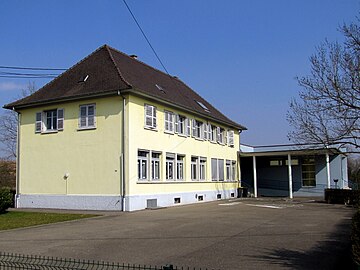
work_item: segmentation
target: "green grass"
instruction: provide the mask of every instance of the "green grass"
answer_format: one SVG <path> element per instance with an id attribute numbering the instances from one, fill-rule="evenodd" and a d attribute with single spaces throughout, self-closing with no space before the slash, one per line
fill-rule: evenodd
<path id="1" fill-rule="evenodd" d="M 51 213 L 29 212 L 11 211 L 0 215 L 0 230 L 5 230 L 26 227 L 54 223 L 73 220 L 94 217 L 98 215 L 80 214 L 65 214 Z"/>

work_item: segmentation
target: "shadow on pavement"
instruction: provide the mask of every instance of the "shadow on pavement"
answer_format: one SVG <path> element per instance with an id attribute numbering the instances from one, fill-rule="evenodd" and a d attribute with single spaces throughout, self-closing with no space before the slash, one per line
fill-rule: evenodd
<path id="1" fill-rule="evenodd" d="M 264 250 L 265 255 L 261 257 L 257 257 L 257 260 L 261 260 L 270 265 L 276 265 L 293 269 L 355 269 L 352 261 L 351 248 L 351 241 L 350 237 L 351 229 L 351 219 L 344 219 L 341 223 L 337 224 L 336 228 L 325 241 L 319 242 L 316 246 L 309 250 L 305 251 L 294 250 L 285 248 L 274 250 Z"/>

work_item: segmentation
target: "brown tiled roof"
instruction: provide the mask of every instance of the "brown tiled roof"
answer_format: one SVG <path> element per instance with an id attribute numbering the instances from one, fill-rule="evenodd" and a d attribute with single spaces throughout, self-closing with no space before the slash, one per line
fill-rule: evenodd
<path id="1" fill-rule="evenodd" d="M 31 95 L 25 98 L 3 106 L 8 109 L 18 109 L 37 106 L 46 104 L 63 102 L 67 100 L 71 100 L 97 96 L 112 95 L 117 95 L 119 90 L 122 94 L 129 93 L 144 96 L 148 98 L 164 102 L 172 106 L 181 108 L 188 111 L 243 130 L 246 128 L 230 120 L 194 91 L 178 79 L 162 72 L 117 50 L 106 45 L 104 45 L 72 67 L 55 79 Z M 208 109 L 204 109 L 198 102 L 204 105 Z M 87 76 L 87 81 L 80 81 Z"/>

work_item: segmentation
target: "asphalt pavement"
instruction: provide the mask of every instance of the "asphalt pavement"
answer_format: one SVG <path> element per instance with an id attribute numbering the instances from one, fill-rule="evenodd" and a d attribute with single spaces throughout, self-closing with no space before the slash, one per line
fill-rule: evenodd
<path id="1" fill-rule="evenodd" d="M 116 212 L 90 212 L 101 214 L 99 217 L 0 232 L 0 251 L 14 253 L 127 263 L 146 265 L 161 265 L 172 264 L 177 266 L 218 269 L 348 269 L 350 259 L 350 240 L 351 218 L 354 212 L 353 208 L 342 205 L 331 205 L 309 199 L 303 199 L 241 198 L 232 200 L 224 200 L 213 202 L 126 213 Z M 65 211 L 53 210 L 57 212 Z"/>

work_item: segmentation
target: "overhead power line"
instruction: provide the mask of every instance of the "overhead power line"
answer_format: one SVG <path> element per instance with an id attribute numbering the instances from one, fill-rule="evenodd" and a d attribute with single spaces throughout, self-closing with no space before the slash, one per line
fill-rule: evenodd
<path id="1" fill-rule="evenodd" d="M 136 24 L 140 30 L 145 39 L 152 50 L 156 57 L 167 74 L 170 76 L 170 75 L 165 66 L 158 55 L 153 47 L 150 42 L 145 33 L 138 22 L 135 16 L 128 5 L 126 1 L 127 0 L 123 0 L 123 1 L 132 17 L 134 20 Z"/>
<path id="2" fill-rule="evenodd" d="M 27 67 L 11 66 L 0 66 L 0 69 L 9 69 L 26 70 L 40 70 L 47 71 L 51 70 L 56 71 L 64 71 L 67 69 L 59 68 L 52 68 L 36 67 Z"/>

